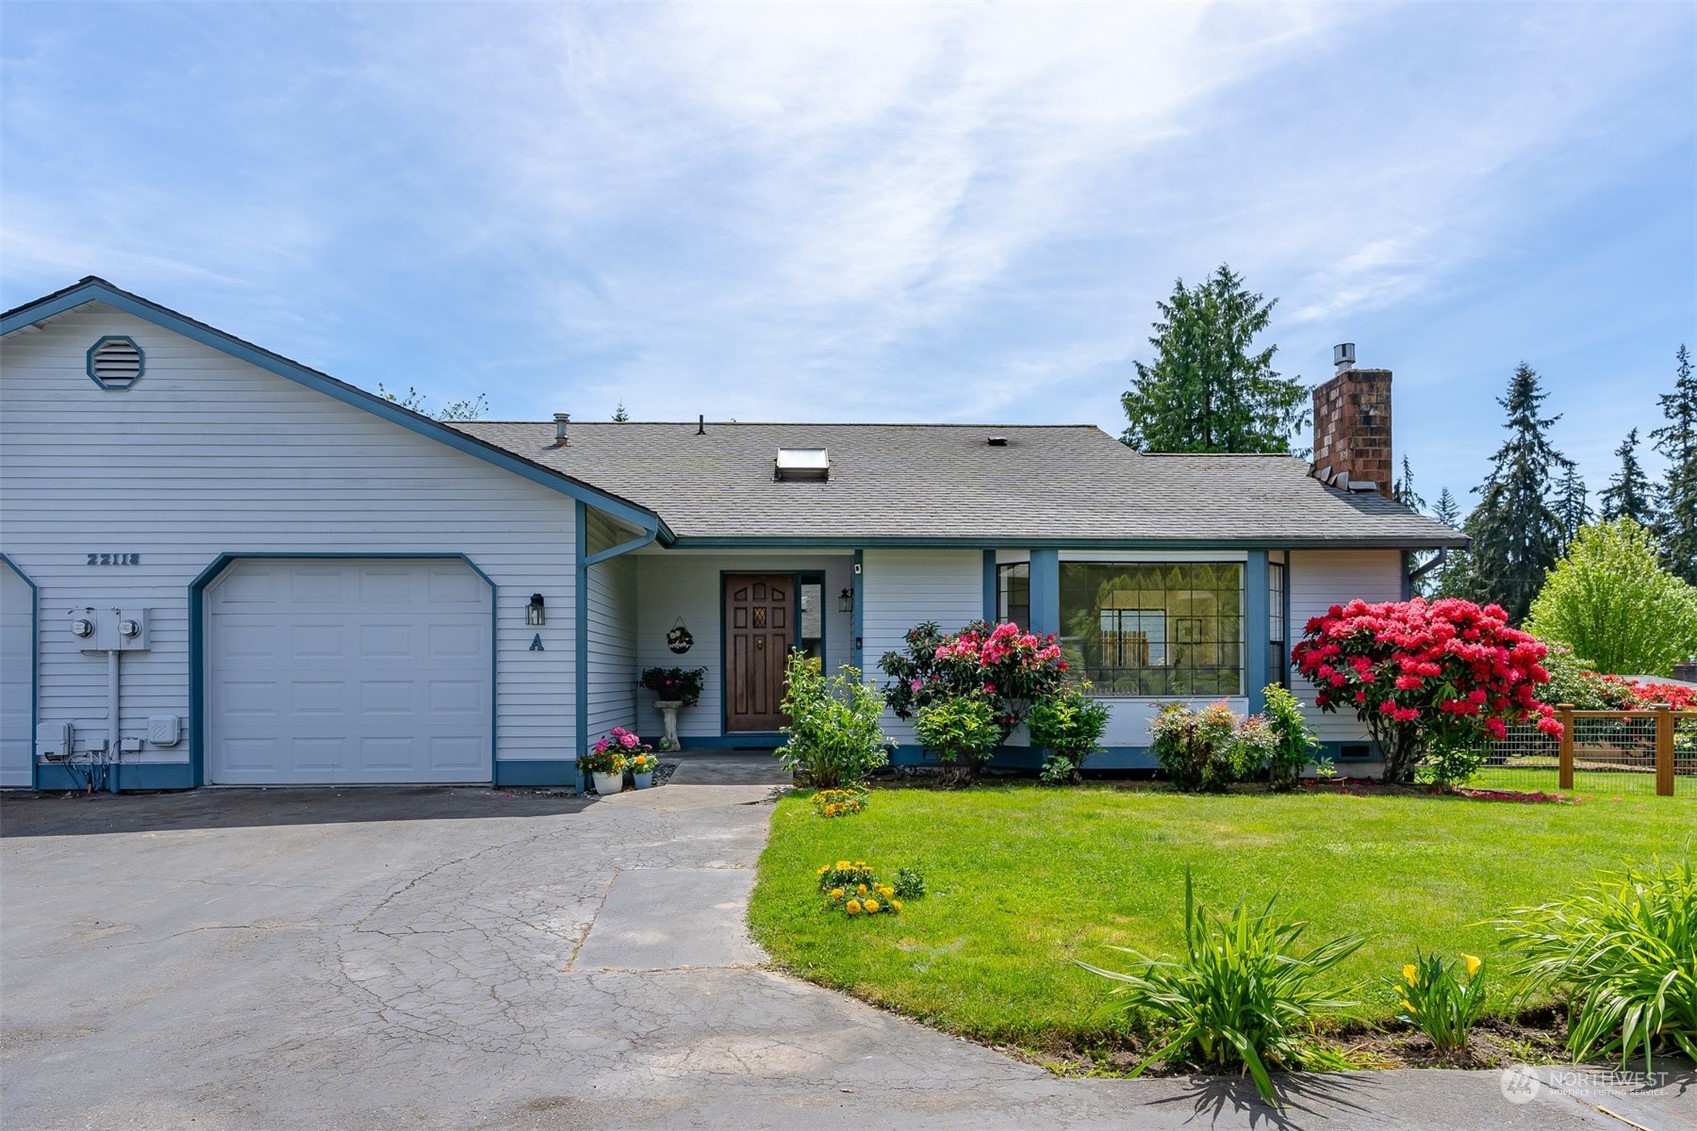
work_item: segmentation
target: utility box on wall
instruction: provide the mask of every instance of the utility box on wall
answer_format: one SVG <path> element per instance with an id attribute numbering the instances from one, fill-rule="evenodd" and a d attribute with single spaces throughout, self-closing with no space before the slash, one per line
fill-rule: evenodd
<path id="1" fill-rule="evenodd" d="M 68 723 L 52 723 L 44 722 L 38 724 L 36 730 L 36 757 L 53 760 L 62 760 L 70 756 L 72 748 L 72 725 Z"/>

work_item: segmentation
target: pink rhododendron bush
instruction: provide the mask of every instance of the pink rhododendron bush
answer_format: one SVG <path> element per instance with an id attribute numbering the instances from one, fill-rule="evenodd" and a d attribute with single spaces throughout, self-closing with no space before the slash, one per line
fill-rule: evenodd
<path id="1" fill-rule="evenodd" d="M 1532 721 L 1546 733 L 1561 734 L 1552 707 L 1538 700 L 1537 689 L 1551 678 L 1541 663 L 1548 648 L 1529 634 L 1508 626 L 1505 610 L 1494 604 L 1480 607 L 1463 599 L 1413 600 L 1370 605 L 1358 599 L 1310 620 L 1292 660 L 1316 689 L 1315 703 L 1325 711 L 1354 710 L 1369 730 L 1384 760 L 1384 780 L 1410 782 L 1421 763 L 1449 751 L 1475 749 L 1489 737 L 1504 738 L 1508 724 Z"/>

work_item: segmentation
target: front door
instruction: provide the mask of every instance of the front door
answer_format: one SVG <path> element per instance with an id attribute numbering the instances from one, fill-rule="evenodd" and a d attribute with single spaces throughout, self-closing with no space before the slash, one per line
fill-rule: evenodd
<path id="1" fill-rule="evenodd" d="M 794 639 L 794 578 L 787 575 L 727 575 L 724 580 L 725 624 L 726 729 L 731 732 L 773 732 L 789 721 L 779 708 L 784 694 L 785 659 Z"/>

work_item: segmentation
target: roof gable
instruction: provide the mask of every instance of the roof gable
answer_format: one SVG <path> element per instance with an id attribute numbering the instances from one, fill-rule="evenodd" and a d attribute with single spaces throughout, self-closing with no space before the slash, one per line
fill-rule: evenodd
<path id="1" fill-rule="evenodd" d="M 552 468 L 416 412 L 120 288 L 94 275 L 68 287 L 0 314 L 0 336 L 9 335 L 86 304 L 100 302 L 386 420 L 610 514 L 669 544 L 673 536 L 659 515 L 651 509 L 586 482 L 558 468 Z"/>

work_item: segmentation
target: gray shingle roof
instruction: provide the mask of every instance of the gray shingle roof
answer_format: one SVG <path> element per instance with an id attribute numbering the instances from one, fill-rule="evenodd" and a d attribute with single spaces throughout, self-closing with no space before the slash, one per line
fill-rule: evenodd
<path id="1" fill-rule="evenodd" d="M 702 436 L 694 423 L 571 423 L 568 446 L 556 447 L 553 424 L 475 421 L 453 424 L 467 434 L 657 511 L 683 544 L 707 540 L 820 541 L 843 545 L 925 542 L 1022 545 L 1102 542 L 1231 545 L 1431 548 L 1466 544 L 1460 533 L 1371 492 L 1351 492 L 1323 486 L 1294 457 L 1273 455 L 1139 455 L 1093 426 L 1024 426 L 869 424 L 750 424 L 709 422 Z M 773 460 L 780 448 L 827 447 L 832 465 L 827 482 L 773 481 Z M 1006 436 L 1006 447 L 987 444 L 990 435 Z"/>

